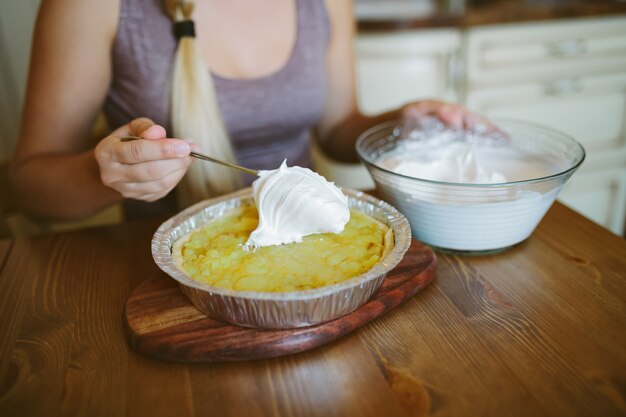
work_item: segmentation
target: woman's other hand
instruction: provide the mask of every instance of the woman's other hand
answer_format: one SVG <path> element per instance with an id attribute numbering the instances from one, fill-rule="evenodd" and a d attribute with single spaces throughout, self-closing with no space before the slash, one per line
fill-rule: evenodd
<path id="1" fill-rule="evenodd" d="M 425 117 L 436 117 L 448 127 L 455 130 L 474 130 L 490 132 L 499 132 L 499 128 L 486 118 L 475 113 L 469 111 L 461 105 L 434 100 L 421 100 L 404 105 L 401 110 L 403 117 L 410 120 L 418 120 Z"/>
<path id="2" fill-rule="evenodd" d="M 166 138 L 166 133 L 165 129 L 146 118 L 139 118 L 118 129 L 98 143 L 95 150 L 95 157 L 98 163 L 103 184 L 119 192 L 123 197 L 147 201 L 155 201 L 167 195 L 180 181 L 191 163 L 190 151 L 192 146 L 183 140 Z M 121 138 L 127 136 L 138 136 L 146 140 L 122 142 Z"/>

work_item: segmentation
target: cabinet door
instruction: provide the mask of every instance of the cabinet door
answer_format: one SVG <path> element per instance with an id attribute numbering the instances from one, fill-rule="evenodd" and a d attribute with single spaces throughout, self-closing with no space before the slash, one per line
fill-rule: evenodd
<path id="1" fill-rule="evenodd" d="M 396 108 L 405 103 L 420 98 L 443 98 L 454 101 L 457 97 L 456 61 L 461 38 L 456 30 L 427 30 L 425 31 L 410 31 L 388 34 L 362 35 L 358 37 L 356 46 L 357 56 L 357 92 L 361 110 L 366 113 L 377 113 Z"/>
<path id="2" fill-rule="evenodd" d="M 466 54 L 467 64 L 467 76 L 471 86 L 500 84 L 518 80 L 541 79 L 601 71 L 624 71 L 626 67 L 626 18 L 622 17 L 611 18 L 606 17 L 597 19 L 579 19 L 566 21 L 501 25 L 468 29 Z"/>
<path id="3" fill-rule="evenodd" d="M 555 79 L 543 82 L 531 82 L 514 84 L 504 87 L 474 89 L 468 92 L 466 103 L 468 107 L 480 112 L 532 121 L 549 126 L 569 134 L 581 142 L 588 152 L 592 160 L 597 152 L 613 152 L 622 150 L 626 144 L 626 72 L 613 74 L 599 74 L 592 76 Z"/>
<path id="4" fill-rule="evenodd" d="M 560 194 L 559 200 L 592 220 L 606 227 L 618 235 L 624 235 L 626 204 L 626 168 L 621 168 L 587 173 L 576 173 Z"/>

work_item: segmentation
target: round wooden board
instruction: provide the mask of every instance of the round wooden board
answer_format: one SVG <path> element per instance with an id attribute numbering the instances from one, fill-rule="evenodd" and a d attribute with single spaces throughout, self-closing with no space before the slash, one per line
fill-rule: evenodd
<path id="1" fill-rule="evenodd" d="M 414 295 L 432 281 L 437 271 L 437 257 L 430 248 L 414 240 L 400 264 L 387 275 L 380 288 L 370 301 L 351 313 L 332 321 L 310 327 L 280 330 L 272 330 L 245 328 L 221 322 L 208 317 L 196 309 L 181 292 L 176 281 L 163 273 L 145 280 L 134 290 L 127 301 L 123 317 L 129 343 L 142 354 L 158 359 L 181 362 L 226 362 L 276 357 L 304 351 L 326 344 L 368 323 Z"/>

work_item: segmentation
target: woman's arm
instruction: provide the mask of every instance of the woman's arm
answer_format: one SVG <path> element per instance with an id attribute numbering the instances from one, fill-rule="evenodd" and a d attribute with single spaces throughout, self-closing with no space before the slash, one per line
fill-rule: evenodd
<path id="1" fill-rule="evenodd" d="M 12 184 L 20 204 L 27 213 L 40 218 L 70 219 L 88 216 L 125 197 L 153 200 L 161 197 L 179 181 L 190 162 L 188 145 L 178 140 L 165 140 L 165 130 L 146 119 L 139 119 L 122 127 L 99 143 L 96 150 L 90 149 L 89 135 L 96 116 L 105 98 L 112 76 L 111 49 L 116 32 L 120 1 L 80 0 L 43 0 L 39 14 L 34 36 L 28 84 L 19 139 L 11 168 Z M 150 140 L 124 143 L 119 142 L 119 136 L 127 134 L 141 135 Z M 176 154 L 175 145 L 181 143 L 184 149 Z"/>
<path id="2" fill-rule="evenodd" d="M 76 218 L 89 215 L 121 199 L 120 194 L 102 184 L 93 151 L 86 150 L 92 125 L 107 91 L 111 75 L 110 51 L 116 27 L 117 15 L 116 1 L 104 2 L 96 0 L 44 0 L 41 5 L 34 34 L 28 83 L 23 111 L 20 135 L 12 164 L 12 181 L 19 203 L 25 211 L 37 217 L 52 218 Z"/>
<path id="3" fill-rule="evenodd" d="M 417 118 L 427 115 L 434 115 L 453 128 L 463 128 L 479 122 L 489 124 L 487 121 L 474 114 L 467 112 L 462 106 L 435 100 L 422 100 L 407 104 L 398 109 L 374 116 L 366 116 L 360 112 L 356 101 L 354 44 L 355 24 L 352 0 L 325 0 L 331 23 L 331 39 L 327 57 L 327 66 L 328 92 L 324 112 L 316 133 L 322 150 L 333 159 L 346 162 L 358 162 L 355 150 L 355 144 L 359 135 L 370 127 L 388 120 L 406 117 Z"/>
<path id="4" fill-rule="evenodd" d="M 319 143 L 323 151 L 334 159 L 347 162 L 356 162 L 357 158 L 354 149 L 354 144 L 358 135 L 376 122 L 363 115 L 359 112 L 356 100 L 355 84 L 355 72 L 354 41 L 355 25 L 352 0 L 325 0 L 326 6 L 330 20 L 331 29 L 331 37 L 326 59 L 327 87 L 327 96 L 323 115 L 316 132 Z M 386 116 L 380 116 L 382 122 Z"/>

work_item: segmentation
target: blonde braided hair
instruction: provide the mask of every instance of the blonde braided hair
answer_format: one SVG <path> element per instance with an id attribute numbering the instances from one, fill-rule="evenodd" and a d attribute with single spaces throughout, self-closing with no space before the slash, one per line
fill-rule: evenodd
<path id="1" fill-rule="evenodd" d="M 171 93 L 171 123 L 174 136 L 192 140 L 208 155 L 224 160 L 234 162 L 235 158 L 229 138 L 221 116 L 211 75 L 194 36 L 183 36 L 179 38 L 174 60 Z M 211 163 L 194 161 L 177 188 L 178 202 L 181 208 L 201 200 L 235 190 L 241 186 L 241 179 L 236 171 Z M 164 0 L 164 8 L 175 23 L 191 20 L 195 4 L 195 0 Z"/>

